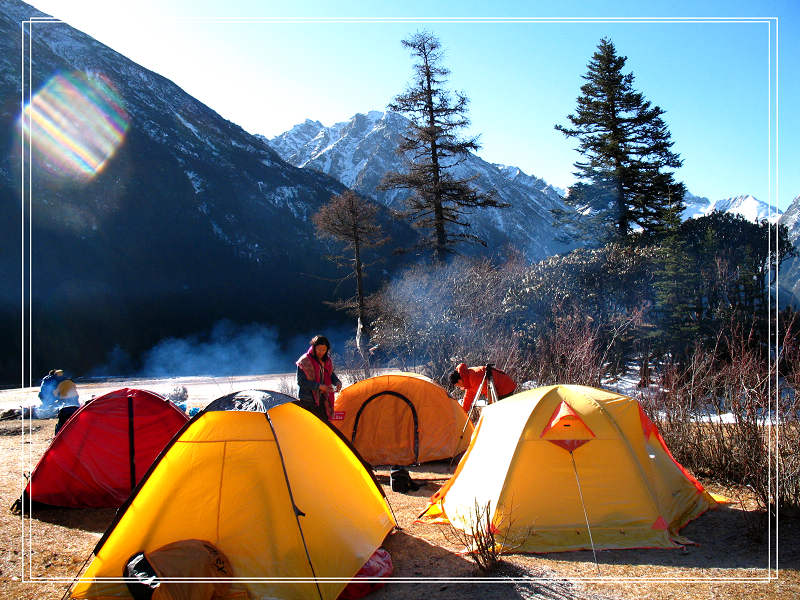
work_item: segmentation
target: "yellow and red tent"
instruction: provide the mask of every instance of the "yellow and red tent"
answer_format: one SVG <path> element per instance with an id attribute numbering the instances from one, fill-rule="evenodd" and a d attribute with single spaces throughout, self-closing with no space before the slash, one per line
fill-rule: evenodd
<path id="1" fill-rule="evenodd" d="M 433 497 L 421 520 L 432 522 L 447 522 L 470 533 L 486 527 L 486 519 L 479 516 L 488 506 L 489 524 L 504 550 L 527 552 L 546 552 L 595 548 L 676 547 L 685 540 L 677 534 L 685 524 L 716 505 L 715 500 L 691 474 L 675 461 L 659 432 L 635 400 L 618 393 L 576 385 L 556 385 L 527 390 L 484 408 L 470 444 L 452 477 Z"/>
<path id="2" fill-rule="evenodd" d="M 292 403 L 293 398 L 275 392 L 247 391 L 219 398 L 197 415 L 176 435 L 145 476 L 96 547 L 92 563 L 71 590 L 71 598 L 104 599 L 132 597 L 121 577 L 130 558 L 139 553 L 149 556 L 162 555 L 177 544 L 188 547 L 197 540 L 227 558 L 234 577 L 225 597 L 333 600 L 372 555 L 396 522 L 374 477 L 335 430 L 304 409 Z M 160 584 L 167 587 L 186 584 L 169 578 Z"/>
<path id="3" fill-rule="evenodd" d="M 450 458 L 465 450 L 473 431 L 473 426 L 456 400 L 450 397 L 445 389 L 426 377 L 411 373 L 391 373 L 361 380 L 343 389 L 336 398 L 332 422 L 352 443 L 364 460 L 373 465 L 408 465 Z"/>

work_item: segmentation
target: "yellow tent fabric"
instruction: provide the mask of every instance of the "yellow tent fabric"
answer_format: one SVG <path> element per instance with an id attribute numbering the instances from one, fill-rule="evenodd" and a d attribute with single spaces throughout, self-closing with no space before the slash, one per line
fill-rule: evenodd
<path id="1" fill-rule="evenodd" d="M 123 581 L 103 581 L 103 577 L 120 578 L 127 561 L 137 552 L 148 553 L 178 540 L 207 540 L 228 558 L 237 582 L 231 589 L 231 597 L 334 600 L 348 582 L 305 581 L 301 578 L 353 578 L 396 523 L 376 481 L 337 433 L 309 412 L 292 403 L 290 397 L 271 392 L 246 391 L 217 400 L 187 424 L 153 466 L 95 550 L 95 558 L 71 591 L 71 598 L 103 599 L 131 597 Z M 275 582 L 276 578 L 302 579 L 293 583 Z M 231 411 L 231 401 L 240 405 Z"/>
<path id="2" fill-rule="evenodd" d="M 411 373 L 391 373 L 361 380 L 343 389 L 335 400 L 332 422 L 353 444 L 364 460 L 373 465 L 407 465 L 451 458 L 466 449 L 474 428 L 456 400 L 447 395 L 446 390 L 427 377 Z"/>
<path id="3" fill-rule="evenodd" d="M 478 530 L 476 513 L 488 506 L 495 537 L 506 551 L 545 552 L 585 549 L 611 549 L 645 547 L 676 547 L 686 540 L 677 535 L 681 527 L 717 503 L 671 455 L 657 429 L 634 399 L 609 391 L 574 385 L 555 385 L 524 391 L 485 408 L 466 452 L 451 479 L 434 495 L 421 520 L 432 522 L 447 522 L 467 532 Z"/>

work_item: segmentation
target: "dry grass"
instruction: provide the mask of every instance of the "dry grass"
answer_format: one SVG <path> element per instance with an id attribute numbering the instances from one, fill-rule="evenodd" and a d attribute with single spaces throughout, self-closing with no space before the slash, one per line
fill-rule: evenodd
<path id="1" fill-rule="evenodd" d="M 779 532 L 780 571 L 778 580 L 767 581 L 769 540 L 748 533 L 757 517 L 755 499 L 745 490 L 723 488 L 704 481 L 710 490 L 741 499 L 741 503 L 709 512 L 687 526 L 682 533 L 699 544 L 680 550 L 635 550 L 598 552 L 596 566 L 590 551 L 539 555 L 505 555 L 495 583 L 470 582 L 470 578 L 481 576 L 472 560 L 446 534 L 445 527 L 415 522 L 430 496 L 450 477 L 447 461 L 409 469 L 414 479 L 424 485 L 411 494 L 399 494 L 390 490 L 388 470 L 377 469 L 378 479 L 383 486 L 401 529 L 389 535 L 384 545 L 392 555 L 395 577 L 410 578 L 417 581 L 389 585 L 371 595 L 374 600 L 410 600 L 428 596 L 446 600 L 497 600 L 504 598 L 552 600 L 580 599 L 587 600 L 612 599 L 631 600 L 643 598 L 682 600 L 712 598 L 719 600 L 794 600 L 800 596 L 800 519 L 781 517 Z M 34 465 L 50 442 L 55 421 L 35 421 L 32 436 L 21 437 L 21 421 L 0 421 L 0 451 L 3 463 L 0 480 L 0 599 L 60 599 L 113 517 L 113 510 L 53 509 L 35 512 L 32 519 L 23 521 L 7 509 L 24 488 L 28 456 Z M 25 582 L 19 581 L 25 560 Z M 740 581 L 712 581 L 716 578 Z"/>

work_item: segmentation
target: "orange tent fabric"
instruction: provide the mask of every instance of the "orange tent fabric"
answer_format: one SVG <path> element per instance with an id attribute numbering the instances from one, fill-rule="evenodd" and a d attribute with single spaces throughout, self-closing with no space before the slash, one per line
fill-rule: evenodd
<path id="1" fill-rule="evenodd" d="M 451 458 L 466 449 L 473 431 L 473 426 L 456 400 L 447 395 L 446 390 L 427 377 L 410 373 L 392 373 L 362 380 L 342 390 L 336 399 L 331 423 L 347 437 L 366 461 L 373 465 L 407 465 Z"/>

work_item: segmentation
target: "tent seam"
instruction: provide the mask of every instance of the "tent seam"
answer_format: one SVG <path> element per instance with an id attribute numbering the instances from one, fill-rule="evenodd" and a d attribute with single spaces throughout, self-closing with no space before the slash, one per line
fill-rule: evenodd
<path id="1" fill-rule="evenodd" d="M 517 463 L 517 454 L 524 439 L 522 439 L 538 403 L 542 402 L 546 396 L 559 386 L 557 385 L 552 385 L 549 390 L 540 397 L 536 404 L 530 412 L 521 429 L 515 446 L 498 495 L 496 499 L 492 520 L 493 521 L 499 507 L 504 504 L 506 486 L 510 475 Z M 481 414 L 481 419 L 484 417 Z M 514 510 L 512 505 L 511 510 Z"/>
<path id="2" fill-rule="evenodd" d="M 223 483 L 227 451 L 228 441 L 223 441 L 223 454 L 221 464 L 219 480 L 218 495 L 217 517 L 216 522 L 216 535 L 215 544 L 219 544 L 220 532 L 220 521 Z"/>

